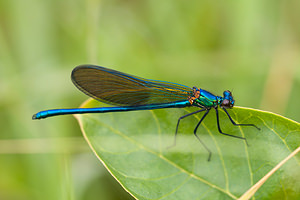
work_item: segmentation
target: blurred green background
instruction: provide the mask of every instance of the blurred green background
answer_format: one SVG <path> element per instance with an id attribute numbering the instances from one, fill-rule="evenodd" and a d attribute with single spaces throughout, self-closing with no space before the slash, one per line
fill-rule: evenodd
<path id="1" fill-rule="evenodd" d="M 220 95 L 225 89 L 233 90 L 237 105 L 256 108 L 275 112 L 300 122 L 300 22 L 300 1 L 294 0 L 209 1 L 139 0 L 63 0 L 0 0 L 0 161 L 0 199 L 120 199 L 132 199 L 109 174 L 93 154 L 84 140 L 76 120 L 71 116 L 56 117 L 38 121 L 31 121 L 32 114 L 45 109 L 78 107 L 87 97 L 74 87 L 70 79 L 70 73 L 75 66 L 82 64 L 97 64 L 146 78 L 169 81 L 203 88 Z"/>

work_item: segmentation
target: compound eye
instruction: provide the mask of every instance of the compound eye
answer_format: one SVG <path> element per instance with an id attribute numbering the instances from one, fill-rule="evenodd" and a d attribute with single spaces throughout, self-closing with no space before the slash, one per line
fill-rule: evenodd
<path id="1" fill-rule="evenodd" d="M 228 90 L 227 90 L 223 92 L 223 95 L 226 96 L 231 96 L 233 94 Z"/>
<path id="2" fill-rule="evenodd" d="M 234 101 L 231 101 L 231 102 L 230 106 L 233 107 L 234 105 Z"/>

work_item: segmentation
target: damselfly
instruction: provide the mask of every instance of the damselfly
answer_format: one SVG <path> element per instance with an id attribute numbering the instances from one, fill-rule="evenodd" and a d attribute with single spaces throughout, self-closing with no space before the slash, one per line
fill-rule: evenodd
<path id="1" fill-rule="evenodd" d="M 201 108 L 201 109 L 183 116 L 179 118 L 176 126 L 174 144 L 175 146 L 179 123 L 182 119 L 197 113 L 206 111 L 194 129 L 194 134 L 200 142 L 209 153 L 208 160 L 211 158 L 211 152 L 199 137 L 196 132 L 201 123 L 212 108 L 216 111 L 217 126 L 218 130 L 221 134 L 237 138 L 242 139 L 247 143 L 246 138 L 225 133 L 221 131 L 219 120 L 219 114 L 218 109 L 219 107 L 224 110 L 233 125 L 238 126 L 252 126 L 260 130 L 255 124 L 236 124 L 226 109 L 233 107 L 235 102 L 233 98 L 232 93 L 228 90 L 224 91 L 223 97 L 214 95 L 206 90 L 194 87 L 192 88 L 179 84 L 169 82 L 146 79 L 120 72 L 115 70 L 93 65 L 82 65 L 75 68 L 72 72 L 71 78 L 76 87 L 84 93 L 97 100 L 108 104 L 117 105 L 117 107 L 80 108 L 68 109 L 55 109 L 42 111 L 33 115 L 32 119 L 40 119 L 59 115 L 93 113 L 118 112 L 126 111 L 147 110 L 166 108 L 182 108 L 192 106 Z"/>

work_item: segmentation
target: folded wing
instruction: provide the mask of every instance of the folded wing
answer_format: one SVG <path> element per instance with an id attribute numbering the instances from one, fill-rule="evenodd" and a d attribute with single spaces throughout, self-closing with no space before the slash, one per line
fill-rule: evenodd
<path id="1" fill-rule="evenodd" d="M 129 106 L 153 104 L 157 104 L 181 101 L 186 101 L 188 97 L 192 95 L 192 89 L 186 86 L 174 83 L 168 82 L 144 79 L 114 70 L 94 65 L 82 65 L 75 68 L 72 72 L 71 78 L 76 87 L 89 96 L 99 101 L 110 104 L 125 106 Z"/>

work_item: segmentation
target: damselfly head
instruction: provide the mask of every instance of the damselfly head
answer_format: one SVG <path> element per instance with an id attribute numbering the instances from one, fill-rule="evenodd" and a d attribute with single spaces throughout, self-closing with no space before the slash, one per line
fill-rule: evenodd
<path id="1" fill-rule="evenodd" d="M 232 108 L 234 105 L 234 100 L 232 94 L 229 90 L 225 90 L 227 91 L 224 91 L 223 96 L 223 100 L 221 104 L 221 107 L 228 108 Z"/>

